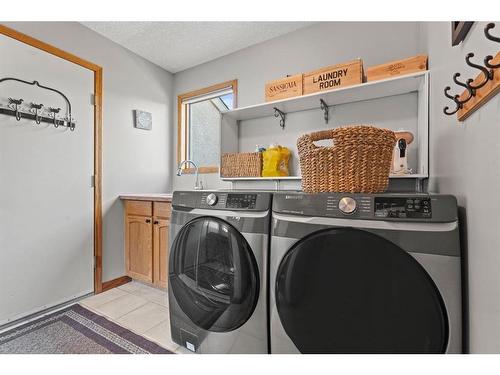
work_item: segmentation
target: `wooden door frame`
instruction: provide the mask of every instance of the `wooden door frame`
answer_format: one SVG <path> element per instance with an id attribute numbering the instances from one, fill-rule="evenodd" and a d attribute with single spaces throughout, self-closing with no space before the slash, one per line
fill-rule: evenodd
<path id="1" fill-rule="evenodd" d="M 0 24 L 0 33 L 18 41 L 36 48 L 90 70 L 94 72 L 94 255 L 95 259 L 94 274 L 94 292 L 97 294 L 103 292 L 102 277 L 102 172 L 102 127 L 103 123 L 102 102 L 103 80 L 103 70 L 100 66 L 46 43 L 10 28 Z"/>

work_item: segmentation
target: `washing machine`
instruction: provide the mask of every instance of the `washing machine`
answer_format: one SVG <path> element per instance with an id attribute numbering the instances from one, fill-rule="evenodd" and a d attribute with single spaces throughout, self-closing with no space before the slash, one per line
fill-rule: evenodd
<path id="1" fill-rule="evenodd" d="M 269 239 L 272 194 L 263 192 L 221 191 L 176 191 L 173 195 L 169 236 L 169 283 L 168 287 L 171 336 L 174 342 L 196 353 L 268 353 L 267 283 Z"/>
<path id="2" fill-rule="evenodd" d="M 460 249 L 456 199 L 449 195 L 415 194 L 320 194 L 287 193 L 274 195 L 270 263 L 270 353 L 462 353 L 461 253 Z"/>

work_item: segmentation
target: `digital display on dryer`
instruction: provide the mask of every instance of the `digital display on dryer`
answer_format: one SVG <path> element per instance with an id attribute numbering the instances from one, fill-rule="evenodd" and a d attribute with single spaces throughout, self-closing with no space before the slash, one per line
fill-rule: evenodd
<path id="1" fill-rule="evenodd" d="M 257 194 L 228 194 L 226 202 L 226 208 L 234 208 L 251 209 L 255 208 L 257 198 Z"/>
<path id="2" fill-rule="evenodd" d="M 414 197 L 407 197 L 395 198 L 377 197 L 375 200 L 375 216 L 385 218 L 432 218 L 431 202 L 430 198 Z"/>

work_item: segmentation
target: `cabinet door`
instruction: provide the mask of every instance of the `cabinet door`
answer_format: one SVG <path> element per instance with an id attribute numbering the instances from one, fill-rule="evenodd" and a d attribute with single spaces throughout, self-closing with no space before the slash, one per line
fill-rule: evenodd
<path id="1" fill-rule="evenodd" d="M 154 252 L 154 282 L 156 286 L 166 288 L 168 283 L 168 244 L 169 222 L 168 220 L 160 219 L 155 218 L 153 230 Z"/>
<path id="2" fill-rule="evenodd" d="M 152 234 L 152 221 L 151 217 L 136 216 L 126 215 L 125 234 L 126 258 L 126 265 L 127 275 L 134 279 L 141 280 L 147 282 L 153 282 L 153 257 Z"/>

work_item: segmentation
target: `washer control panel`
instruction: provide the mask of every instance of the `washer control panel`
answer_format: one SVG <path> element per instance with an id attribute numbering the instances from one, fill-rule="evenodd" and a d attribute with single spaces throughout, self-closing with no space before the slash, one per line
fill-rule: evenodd
<path id="1" fill-rule="evenodd" d="M 426 197 L 375 197 L 375 216 L 382 218 L 415 218 L 419 219 L 430 218 L 432 217 L 431 199 Z"/>
<path id="2" fill-rule="evenodd" d="M 179 191 L 174 193 L 176 199 L 172 201 L 173 206 L 208 209 L 212 210 L 257 211 L 265 211 L 270 209 L 272 200 L 271 193 L 265 192 L 240 191 L 236 192 L 232 191 L 221 191 Z"/>
<path id="3" fill-rule="evenodd" d="M 256 208 L 255 207 L 257 199 L 257 194 L 241 193 L 228 193 L 226 201 L 226 208 L 250 209 Z"/>

